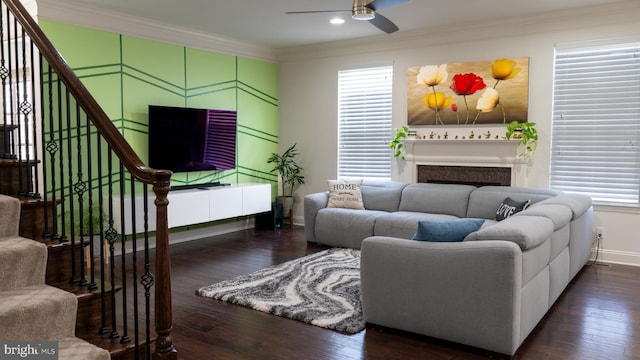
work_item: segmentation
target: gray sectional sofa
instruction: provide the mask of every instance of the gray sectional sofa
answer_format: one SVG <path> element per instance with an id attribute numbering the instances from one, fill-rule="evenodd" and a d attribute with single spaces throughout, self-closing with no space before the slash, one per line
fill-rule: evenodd
<path id="1" fill-rule="evenodd" d="M 367 323 L 408 331 L 509 355 L 514 353 L 590 257 L 592 241 L 592 206 L 590 197 L 545 189 L 490 186 L 482 187 L 449 184 L 385 182 L 365 182 L 362 187 L 364 210 L 327 208 L 328 192 L 307 195 L 304 200 L 304 218 L 307 241 L 331 246 L 361 249 L 361 278 L 363 309 Z M 485 218 L 482 228 L 469 234 L 460 242 L 435 242 L 411 240 L 420 220 L 452 220 L 462 218 Z M 528 208 L 501 221 L 495 221 L 496 210 L 507 197 L 517 201 L 531 201 Z"/>

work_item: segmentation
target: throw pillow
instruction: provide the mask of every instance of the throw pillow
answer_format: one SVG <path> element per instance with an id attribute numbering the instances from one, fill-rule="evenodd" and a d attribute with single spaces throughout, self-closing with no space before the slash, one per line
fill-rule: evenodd
<path id="1" fill-rule="evenodd" d="M 516 213 L 522 211 L 527 208 L 530 203 L 530 199 L 522 202 L 519 202 L 514 200 L 509 197 L 507 197 L 499 206 L 496 212 L 496 220 L 501 221 L 507 218 Z"/>
<path id="2" fill-rule="evenodd" d="M 436 242 L 458 242 L 463 241 L 466 236 L 471 233 L 478 230 L 484 222 L 484 219 L 466 218 L 465 219 L 445 220 L 427 220 L 419 221 L 417 230 L 412 240 Z"/>
<path id="3" fill-rule="evenodd" d="M 329 190 L 329 200 L 327 206 L 329 208 L 340 208 L 359 209 L 364 210 L 362 195 L 362 179 L 358 180 L 328 180 Z"/>

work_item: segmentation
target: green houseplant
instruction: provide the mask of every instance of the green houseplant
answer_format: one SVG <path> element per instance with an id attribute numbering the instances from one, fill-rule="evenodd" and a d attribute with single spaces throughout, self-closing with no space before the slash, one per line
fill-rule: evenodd
<path id="1" fill-rule="evenodd" d="M 523 145 L 524 151 L 519 154 L 519 156 L 524 157 L 532 157 L 535 151 L 538 138 L 538 133 L 536 127 L 536 123 L 532 122 L 526 122 L 520 123 L 516 121 L 512 121 L 511 123 L 507 125 L 507 129 L 505 135 L 507 139 L 519 139 L 519 144 Z"/>
<path id="2" fill-rule="evenodd" d="M 409 130 L 408 126 L 403 126 L 397 130 L 393 139 L 389 142 L 389 146 L 392 152 L 394 157 L 399 157 L 403 160 L 405 160 L 404 149 L 404 145 L 402 141 L 407 138 Z"/>
<path id="3" fill-rule="evenodd" d="M 303 168 L 296 163 L 296 157 L 300 154 L 296 148 L 296 144 L 294 144 L 281 154 L 274 153 L 273 152 L 266 162 L 274 165 L 273 169 L 269 172 L 277 172 L 281 182 L 281 195 L 276 198 L 278 203 L 283 204 L 283 214 L 289 214 L 289 210 L 292 209 L 294 197 L 294 190 L 297 185 L 304 184 Z"/>

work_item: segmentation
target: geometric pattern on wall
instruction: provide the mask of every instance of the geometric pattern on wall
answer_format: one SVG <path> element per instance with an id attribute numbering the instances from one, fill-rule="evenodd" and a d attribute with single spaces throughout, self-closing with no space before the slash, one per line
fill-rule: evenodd
<path id="1" fill-rule="evenodd" d="M 234 184 L 252 182 L 271 183 L 273 187 L 272 194 L 277 190 L 277 178 L 266 161 L 269 154 L 278 151 L 278 126 L 277 65 L 272 63 L 190 48 L 44 20 L 40 20 L 41 27 L 143 161 L 147 162 L 148 106 L 155 105 L 233 110 L 237 111 L 237 134 L 236 169 L 225 171 L 207 171 L 173 174 L 172 185 L 199 183 L 218 181 Z"/>

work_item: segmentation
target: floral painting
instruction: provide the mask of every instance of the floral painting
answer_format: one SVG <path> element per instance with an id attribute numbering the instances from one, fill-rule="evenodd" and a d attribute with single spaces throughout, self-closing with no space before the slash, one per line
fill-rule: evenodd
<path id="1" fill-rule="evenodd" d="M 447 125 L 503 124 L 507 124 L 513 121 L 526 122 L 528 111 L 528 57 L 498 59 L 483 61 L 417 66 L 408 68 L 408 125 Z"/>

